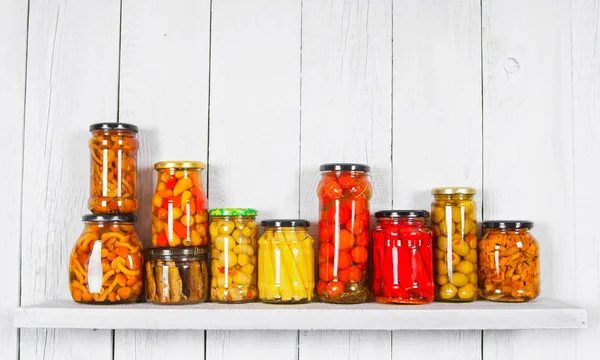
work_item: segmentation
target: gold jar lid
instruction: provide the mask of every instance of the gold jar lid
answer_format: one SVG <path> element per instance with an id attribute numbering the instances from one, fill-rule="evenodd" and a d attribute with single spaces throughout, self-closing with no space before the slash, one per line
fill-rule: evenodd
<path id="1" fill-rule="evenodd" d="M 155 163 L 154 168 L 155 170 L 176 168 L 175 169 L 205 169 L 205 163 L 198 161 L 178 160 L 176 161 L 163 161 Z"/>
<path id="2" fill-rule="evenodd" d="M 476 194 L 476 190 L 475 188 L 467 187 L 440 187 L 432 189 L 431 194 L 434 195 L 453 195 L 457 194 L 472 195 Z"/>

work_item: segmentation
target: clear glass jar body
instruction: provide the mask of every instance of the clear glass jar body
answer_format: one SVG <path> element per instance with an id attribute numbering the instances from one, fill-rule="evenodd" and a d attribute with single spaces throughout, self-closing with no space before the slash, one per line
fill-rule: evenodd
<path id="1" fill-rule="evenodd" d="M 152 247 L 169 247 L 208 246 L 208 213 L 206 209 L 207 200 L 201 181 L 201 168 L 194 167 L 174 166 L 162 168 L 158 163 L 155 167 L 158 173 L 157 185 L 152 200 Z"/>
<path id="2" fill-rule="evenodd" d="M 537 241 L 527 229 L 512 229 L 488 228 L 478 245 L 479 251 L 479 267 L 478 271 L 480 295 L 487 300 L 503 302 L 525 302 L 537 298 L 540 293 L 540 278 L 539 245 Z"/>
<path id="3" fill-rule="evenodd" d="M 366 171 L 323 171 L 321 180 L 318 186 L 319 206 L 319 245 L 318 266 L 319 280 L 317 284 L 317 294 L 321 301 L 332 303 L 349 304 L 365 302 L 370 294 L 367 265 L 370 231 L 370 219 L 369 202 L 372 192 L 372 188 Z"/>
<path id="4" fill-rule="evenodd" d="M 436 301 L 459 302 L 466 302 L 475 301 L 478 295 L 477 286 L 477 232 L 476 205 L 473 199 L 473 194 L 438 194 L 432 204 L 431 219 L 434 236 L 434 274 Z"/>
<path id="5" fill-rule="evenodd" d="M 135 302 L 141 298 L 144 287 L 142 273 L 143 257 L 141 244 L 131 222 L 85 222 L 84 229 L 74 246 L 69 260 L 69 280 L 71 296 L 75 302 L 94 304 L 117 303 L 128 303 Z"/>
<path id="6" fill-rule="evenodd" d="M 314 277 L 314 241 L 308 232 L 307 227 L 272 227 L 265 227 L 265 231 L 258 241 L 258 271 L 258 284 L 260 301 L 267 303 L 304 303 L 309 302 L 313 299 L 315 286 Z"/>
<path id="7" fill-rule="evenodd" d="M 160 304 L 193 304 L 207 301 L 209 293 L 208 288 L 209 279 L 207 255 L 207 248 L 187 248 L 185 249 L 151 249 L 148 253 L 145 267 L 146 281 L 146 300 L 151 303 Z M 195 250 L 187 253 L 181 250 Z"/>
<path id="8" fill-rule="evenodd" d="M 255 301 L 258 296 L 256 267 L 257 263 L 257 241 L 258 227 L 253 216 L 213 216 L 210 223 L 211 245 L 211 302 L 238 303 Z"/>
<path id="9" fill-rule="evenodd" d="M 92 130 L 92 137 L 88 143 L 90 150 L 90 195 L 88 206 L 91 212 L 97 214 L 132 214 L 138 210 L 137 189 L 137 152 L 139 145 L 135 131 L 118 129 Z"/>
<path id="10" fill-rule="evenodd" d="M 432 242 L 432 231 L 426 227 L 426 217 L 416 217 L 388 218 L 379 218 L 379 223 L 373 231 L 373 290 L 376 301 L 382 303 L 423 304 L 432 302 L 434 297 Z"/>

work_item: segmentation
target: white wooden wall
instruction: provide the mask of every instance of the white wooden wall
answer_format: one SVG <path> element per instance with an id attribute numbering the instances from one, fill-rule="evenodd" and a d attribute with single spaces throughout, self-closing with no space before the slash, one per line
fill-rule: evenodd
<path id="1" fill-rule="evenodd" d="M 29 0 L 0 1 L 0 146 L 4 160 L 0 217 L 3 233 L 0 270 L 3 276 L 0 292 L 0 351 L 2 359 L 218 359 L 436 359 L 595 359 L 600 335 L 600 233 L 597 224 L 600 213 L 600 50 L 600 4 L 598 0 L 178 0 Z M 81 228 L 80 217 L 86 212 L 88 192 L 88 124 L 116 120 L 140 125 L 141 204 L 139 233 L 149 240 L 149 205 L 154 179 L 153 162 L 165 159 L 188 158 L 206 161 L 210 166 L 205 178 L 211 206 L 250 206 L 260 209 L 260 218 L 298 216 L 316 221 L 318 164 L 331 161 L 357 161 L 370 163 L 375 191 L 372 208 L 429 208 L 431 187 L 445 185 L 475 185 L 482 218 L 528 218 L 536 221 L 535 233 L 542 246 L 543 294 L 587 308 L 590 328 L 579 331 L 458 331 L 414 332 L 326 331 L 131 331 L 15 330 L 10 315 L 17 305 L 67 297 L 67 257 Z"/>

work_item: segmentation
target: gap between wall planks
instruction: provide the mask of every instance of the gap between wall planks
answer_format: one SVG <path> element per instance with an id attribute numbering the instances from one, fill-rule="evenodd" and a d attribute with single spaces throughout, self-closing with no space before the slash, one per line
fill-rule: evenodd
<path id="1" fill-rule="evenodd" d="M 184 159 L 200 160 L 207 164 L 208 154 L 208 108 L 209 86 L 210 0 L 184 0 L 173 2 L 154 0 L 129 0 L 122 2 L 119 109 L 119 121 L 136 124 L 141 130 L 139 136 L 138 164 L 140 205 L 137 229 L 146 249 L 151 246 L 151 200 L 156 184 L 157 174 L 152 165 L 161 160 Z M 173 331 L 117 330 L 114 339 L 114 360 L 182 358 L 199 358 L 205 351 L 205 331 Z M 206 182 L 205 171 L 203 177 Z"/>
<path id="2" fill-rule="evenodd" d="M 440 186 L 470 186 L 477 189 L 476 202 L 481 206 L 482 180 L 482 134 L 481 49 L 480 0 L 425 1 L 421 0 L 394 1 L 394 52 L 393 56 L 394 74 L 394 121 L 393 126 L 394 208 L 406 208 L 429 209 L 432 200 L 431 189 Z M 477 330 L 461 331 L 393 332 L 393 359 L 400 359 L 417 354 L 420 359 L 472 359 L 481 358 L 482 332 Z"/>
<path id="3" fill-rule="evenodd" d="M 485 61 L 483 66 L 484 112 L 484 162 L 485 166 L 484 187 L 484 219 L 515 218 L 534 218 L 536 226 L 532 233 L 539 239 L 543 295 L 563 301 L 572 301 L 575 290 L 575 261 L 574 255 L 576 247 L 574 236 L 573 125 L 570 8 L 569 2 L 560 0 L 535 0 L 524 3 L 514 0 L 498 2 L 483 0 L 483 53 Z M 484 359 L 531 358 L 572 358 L 576 351 L 576 331 L 485 331 L 484 347 Z"/>
<path id="4" fill-rule="evenodd" d="M 315 240 L 318 217 L 318 201 L 315 189 L 320 179 L 318 165 L 328 162 L 364 162 L 372 166 L 371 180 L 374 185 L 374 196 L 371 202 L 372 209 L 390 208 L 391 204 L 392 171 L 391 166 L 391 46 L 391 0 L 375 0 L 348 2 L 325 2 L 317 0 L 304 0 L 302 14 L 302 100 L 300 217 L 309 219 L 313 224 Z M 300 331 L 299 359 L 330 359 L 391 358 L 391 331 Z"/>
<path id="5" fill-rule="evenodd" d="M 0 291 L 0 352 L 9 360 L 18 359 L 18 331 L 13 325 L 12 313 L 14 308 L 20 305 L 20 276 L 20 238 L 22 169 L 26 63 L 27 27 L 28 9 L 26 1 L 13 0 L 0 3 L 0 108 L 3 112 L 2 129 L 0 133 L 0 145 L 4 157 L 8 162 L 4 171 L 4 176 L 0 177 L 0 188 L 4 189 L 0 217 L 4 231 L 3 249 L 0 253 L 0 274 L 14 274 L 4 277 L 2 291 Z M 18 214 L 15 219 L 14 214 Z"/>
<path id="6" fill-rule="evenodd" d="M 86 148 L 88 136 L 87 127 L 90 123 L 115 120 L 117 112 L 119 27 L 120 2 L 116 0 L 97 2 L 67 2 L 63 0 L 39 1 L 30 1 L 28 48 L 23 168 L 22 221 L 22 258 L 28 260 L 21 265 L 21 304 L 26 305 L 48 300 L 68 297 L 68 259 L 74 241 L 82 230 L 81 215 L 87 213 L 89 157 Z M 63 359 L 67 357 L 106 360 L 112 357 L 112 331 L 48 330 L 30 330 L 22 329 L 20 333 L 20 359 Z"/>
<path id="7" fill-rule="evenodd" d="M 213 0 L 212 7 L 210 109 L 209 207 L 254 207 L 258 209 L 258 220 L 269 218 L 298 218 L 298 184 L 300 105 L 300 63 L 301 9 L 299 0 Z M 298 331 L 217 331 L 209 330 L 206 334 L 206 359 L 263 359 L 275 356 L 282 359 L 296 359 L 297 353 Z"/>

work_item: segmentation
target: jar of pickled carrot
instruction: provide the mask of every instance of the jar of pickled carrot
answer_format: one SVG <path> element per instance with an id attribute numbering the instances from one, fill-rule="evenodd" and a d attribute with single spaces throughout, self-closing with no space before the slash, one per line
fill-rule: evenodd
<path id="1" fill-rule="evenodd" d="M 432 241 L 432 231 L 425 226 L 429 215 L 428 211 L 414 210 L 387 210 L 378 212 L 374 215 L 378 220 L 378 225 L 373 231 L 373 290 L 376 302 L 384 303 L 425 304 L 433 301 L 434 297 Z"/>
<path id="2" fill-rule="evenodd" d="M 208 213 L 206 209 L 207 199 L 204 192 L 201 180 L 201 170 L 206 167 L 201 161 L 165 161 L 156 163 L 154 167 L 158 174 L 156 189 L 152 201 L 152 246 L 157 247 L 173 247 L 208 246 Z"/>
<path id="3" fill-rule="evenodd" d="M 134 302 L 140 299 L 143 292 L 142 267 L 143 263 L 142 246 L 134 229 L 135 215 L 100 215 L 90 214 L 83 216 L 84 230 L 75 243 L 69 261 L 69 285 L 72 298 L 76 302 L 93 304 L 114 303 L 127 303 Z"/>
<path id="4" fill-rule="evenodd" d="M 210 226 L 211 246 L 211 301 L 226 303 L 239 303 L 255 301 L 258 297 L 256 269 L 257 261 L 257 244 L 258 226 L 255 221 L 257 213 L 256 209 L 242 208 L 217 208 L 210 210 L 211 220 Z"/>
<path id="5" fill-rule="evenodd" d="M 269 303 L 304 303 L 312 301 L 314 289 L 314 241 L 308 232 L 309 222 L 305 220 L 265 220 L 260 223 L 266 229 L 258 241 L 258 279 L 259 297 L 262 302 Z"/>
<path id="6" fill-rule="evenodd" d="M 131 214 L 138 210 L 137 190 L 137 152 L 139 144 L 136 137 L 138 130 L 137 126 L 123 123 L 100 123 L 91 125 L 89 129 L 93 136 L 89 141 L 90 155 L 90 197 L 88 204 L 90 211 L 97 214 Z"/>
<path id="7" fill-rule="evenodd" d="M 369 202 L 372 192 L 372 187 L 369 180 L 369 166 L 360 164 L 337 163 L 339 164 L 325 164 L 320 167 L 322 177 L 317 190 L 319 201 L 319 230 L 318 237 L 319 245 L 318 266 L 319 280 L 317 284 L 317 294 L 323 302 L 351 304 L 365 302 L 370 292 L 369 288 L 367 267 L 370 226 Z"/>
<path id="8" fill-rule="evenodd" d="M 436 296 L 435 301 L 462 302 L 469 302 L 477 299 L 477 234 L 476 205 L 473 199 L 475 189 L 466 187 L 433 188 L 434 201 L 432 202 L 431 219 L 434 236 L 434 276 Z"/>
<path id="9" fill-rule="evenodd" d="M 479 255 L 479 262 L 478 275 L 480 292 L 482 297 L 488 300 L 503 302 L 524 302 L 537 298 L 540 293 L 540 278 L 539 245 L 537 240 L 531 235 L 530 230 L 534 226 L 532 221 L 485 221 L 482 225 L 485 234 L 478 245 Z"/>

